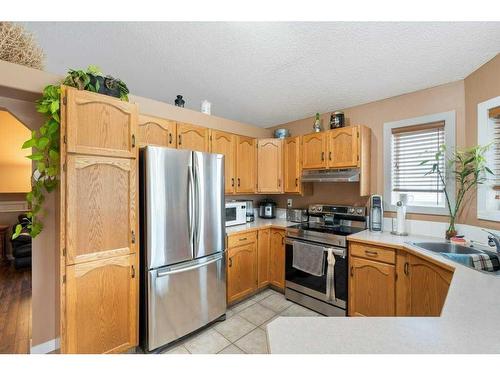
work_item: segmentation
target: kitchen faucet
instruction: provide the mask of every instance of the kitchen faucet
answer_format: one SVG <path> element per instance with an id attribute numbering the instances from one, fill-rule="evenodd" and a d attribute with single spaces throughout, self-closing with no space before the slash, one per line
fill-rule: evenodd
<path id="1" fill-rule="evenodd" d="M 482 230 L 486 232 L 489 234 L 488 237 L 488 245 L 492 247 L 494 247 L 495 246 L 498 253 L 500 253 L 500 236 L 484 229 Z"/>

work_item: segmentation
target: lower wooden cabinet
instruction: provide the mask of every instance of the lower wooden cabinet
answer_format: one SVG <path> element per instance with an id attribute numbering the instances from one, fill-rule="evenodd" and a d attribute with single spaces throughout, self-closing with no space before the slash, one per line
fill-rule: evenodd
<path id="1" fill-rule="evenodd" d="M 258 232 L 258 244 L 257 248 L 258 258 L 258 288 L 266 287 L 269 283 L 270 277 L 270 268 L 269 270 L 270 262 L 270 237 L 271 231 L 268 227 L 267 229 L 260 229 Z"/>
<path id="2" fill-rule="evenodd" d="M 354 257 L 350 257 L 349 296 L 349 304 L 348 308 L 350 316 L 395 316 L 395 266 L 393 265 L 361 258 Z"/>
<path id="3" fill-rule="evenodd" d="M 276 229 L 272 228 L 270 232 L 270 247 L 269 270 L 269 283 L 280 289 L 284 289 L 285 285 L 285 231 L 280 229 Z"/>
<path id="4" fill-rule="evenodd" d="M 403 266 L 403 276 L 400 283 L 404 285 L 404 291 L 400 295 L 399 304 L 401 305 L 398 309 L 401 315 L 408 316 L 440 316 L 454 272 L 427 259 L 408 254 L 405 262 Z"/>
<path id="5" fill-rule="evenodd" d="M 415 255 L 403 249 L 393 249 L 351 242 L 349 246 L 349 281 L 348 312 L 350 316 L 440 316 L 442 311 L 453 275 L 453 268 L 427 258 Z"/>
<path id="6" fill-rule="evenodd" d="M 66 267 L 66 298 L 65 331 L 65 353 L 113 353 L 125 351 L 138 345 L 138 327 L 137 323 L 138 311 L 138 276 L 136 254 L 122 256 L 72 265 Z"/>
<path id="7" fill-rule="evenodd" d="M 253 293 L 257 288 L 257 242 L 255 241 L 251 242 L 243 241 L 242 245 L 231 247 L 228 249 L 227 258 L 227 303 L 230 304 L 244 297 Z"/>

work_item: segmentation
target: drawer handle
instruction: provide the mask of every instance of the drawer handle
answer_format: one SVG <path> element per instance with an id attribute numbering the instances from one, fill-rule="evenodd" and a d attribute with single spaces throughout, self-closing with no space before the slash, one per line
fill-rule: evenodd
<path id="1" fill-rule="evenodd" d="M 172 144 L 173 139 L 172 138 L 172 133 L 169 133 L 169 144 Z"/>
<path id="2" fill-rule="evenodd" d="M 368 256 L 376 257 L 378 256 L 378 252 L 375 251 L 365 250 L 365 254 Z"/>
<path id="3" fill-rule="evenodd" d="M 234 187 L 235 183 L 234 178 L 231 178 L 231 186 Z"/>
<path id="4" fill-rule="evenodd" d="M 409 263 L 407 262 L 405 262 L 404 267 L 404 274 L 408 276 L 409 274 Z"/>
<path id="5" fill-rule="evenodd" d="M 243 241 L 247 240 L 247 237 L 243 237 L 245 238 L 240 238 L 239 241 Z"/>
<path id="6" fill-rule="evenodd" d="M 296 178 L 295 181 L 295 186 L 298 187 L 298 178 Z"/>
<path id="7" fill-rule="evenodd" d="M 182 139 L 180 134 L 178 137 L 178 145 L 182 145 Z"/>

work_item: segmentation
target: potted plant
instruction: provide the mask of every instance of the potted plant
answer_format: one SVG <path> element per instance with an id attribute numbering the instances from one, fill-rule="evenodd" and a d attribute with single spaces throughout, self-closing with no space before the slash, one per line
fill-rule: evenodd
<path id="1" fill-rule="evenodd" d="M 445 171 L 441 170 L 439 161 L 445 156 L 446 150 L 446 146 L 442 145 L 433 159 L 423 161 L 421 165 L 427 164 L 432 167 L 425 175 L 437 174 L 440 180 L 443 185 L 446 202 L 449 212 L 449 226 L 445 234 L 447 239 L 449 239 L 457 234 L 455 226 L 457 216 L 461 211 L 462 205 L 466 196 L 467 192 L 486 181 L 488 174 L 494 174 L 487 166 L 485 155 L 486 151 L 489 149 L 490 145 L 482 146 L 478 145 L 473 147 L 454 151 L 444 163 L 448 165 L 447 172 L 453 176 L 456 183 L 456 198 L 454 202 L 451 202 L 449 189 L 453 187 L 447 187 L 445 176 Z"/>
<path id="2" fill-rule="evenodd" d="M 37 111 L 45 115 L 46 119 L 38 131 L 32 131 L 32 137 L 23 144 L 22 149 L 32 148 L 32 154 L 27 157 L 35 163 L 35 168 L 32 175 L 32 190 L 25 196 L 31 209 L 27 214 L 28 221 L 27 228 L 31 237 L 36 237 L 43 229 L 43 206 L 45 199 L 45 194 L 54 191 L 58 185 L 60 172 L 59 164 L 60 124 L 60 84 L 56 85 L 50 85 L 44 88 L 42 98 L 37 101 L 36 106 Z M 91 65 L 85 70 L 69 70 L 68 74 L 61 84 L 85 90 L 119 98 L 124 101 L 128 101 L 128 88 L 121 80 L 108 76 L 104 76 L 96 66 Z M 19 236 L 23 229 L 22 225 L 17 225 L 13 234 L 14 239 Z"/>

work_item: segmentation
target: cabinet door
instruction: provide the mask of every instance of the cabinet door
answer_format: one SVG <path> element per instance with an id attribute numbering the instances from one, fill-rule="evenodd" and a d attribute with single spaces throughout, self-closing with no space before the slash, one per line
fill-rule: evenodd
<path id="1" fill-rule="evenodd" d="M 137 156 L 136 138 L 137 128 L 137 105 L 107 96 L 68 87 L 62 103 L 66 102 L 65 107 L 67 127 L 66 132 L 67 152 L 87 154 L 134 158 Z"/>
<path id="2" fill-rule="evenodd" d="M 224 155 L 225 179 L 225 193 L 230 194 L 234 193 L 236 181 L 235 178 L 236 144 L 236 136 L 232 134 L 215 130 L 211 130 L 210 139 L 210 150 L 212 153 L 216 153 Z"/>
<path id="3" fill-rule="evenodd" d="M 182 149 L 186 149 L 195 151 L 208 152 L 209 150 L 209 129 L 202 127 L 184 123 L 177 123 L 177 148 Z"/>
<path id="4" fill-rule="evenodd" d="M 258 171 L 257 176 L 258 180 L 257 184 L 259 193 L 279 193 L 283 192 L 282 160 L 283 159 L 282 148 L 282 140 L 278 139 L 259 139 L 257 146 L 257 157 L 258 161 L 257 170 Z"/>
<path id="5" fill-rule="evenodd" d="M 453 274 L 453 272 L 437 265 L 425 259 L 412 255 L 408 255 L 409 266 L 407 267 L 407 271 L 409 279 L 409 316 L 440 316 L 446 298 Z"/>
<path id="6" fill-rule="evenodd" d="M 65 319 L 66 323 L 64 349 L 64 353 L 113 353 L 125 351 L 130 348 L 137 346 L 138 342 L 138 313 L 137 309 L 138 303 L 138 279 L 136 259 L 137 255 L 134 254 L 68 266 L 66 272 L 66 314 Z"/>
<path id="7" fill-rule="evenodd" d="M 256 290 L 257 284 L 257 259 L 256 242 L 228 249 L 227 276 L 227 303 L 229 304 L 250 294 Z"/>
<path id="8" fill-rule="evenodd" d="M 327 135 L 324 131 L 319 133 L 314 133 L 302 136 L 302 152 L 303 156 L 302 160 L 304 169 L 316 169 L 325 168 L 327 164 L 326 161 Z"/>
<path id="9" fill-rule="evenodd" d="M 284 289 L 285 285 L 285 244 L 284 242 L 285 234 L 283 230 L 275 229 L 271 229 L 270 250 L 270 258 L 269 262 L 270 266 L 270 283 L 279 288 Z"/>
<path id="10" fill-rule="evenodd" d="M 350 316 L 395 316 L 395 266 L 374 261 L 354 257 L 350 257 L 349 300 L 349 306 L 348 307 Z"/>
<path id="11" fill-rule="evenodd" d="M 176 125 L 175 121 L 167 120 L 150 116 L 143 115 L 139 115 L 138 128 L 138 133 L 139 135 L 138 140 L 140 146 L 152 145 L 176 148 Z"/>
<path id="12" fill-rule="evenodd" d="M 358 127 L 346 127 L 343 128 L 332 130 L 328 132 L 329 145 L 328 156 L 328 168 L 341 168 L 354 167 L 358 166 L 359 159 L 358 138 Z"/>
<path id="13" fill-rule="evenodd" d="M 66 246 L 67 256 L 66 265 L 132 253 L 136 253 L 137 233 L 136 211 L 137 207 L 136 184 L 136 160 L 129 159 L 68 154 L 67 158 L 66 185 Z"/>
<path id="14" fill-rule="evenodd" d="M 301 156 L 300 137 L 291 137 L 284 140 L 283 150 L 284 176 L 284 193 L 301 193 Z"/>
<path id="15" fill-rule="evenodd" d="M 241 136 L 237 136 L 236 166 L 236 177 L 237 181 L 236 186 L 236 193 L 254 193 L 256 190 L 256 146 L 255 139 L 253 138 Z"/>
<path id="16" fill-rule="evenodd" d="M 258 244 L 257 248 L 258 268 L 258 288 L 264 287 L 269 284 L 270 268 L 270 229 L 262 229 L 258 231 Z"/>

